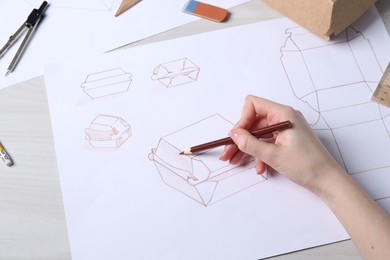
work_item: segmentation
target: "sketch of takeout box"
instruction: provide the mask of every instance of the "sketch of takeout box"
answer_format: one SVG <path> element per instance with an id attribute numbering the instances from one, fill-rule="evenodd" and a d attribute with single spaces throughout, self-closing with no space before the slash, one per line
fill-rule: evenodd
<path id="1" fill-rule="evenodd" d="M 131 84 L 132 80 L 132 74 L 126 72 L 119 68 L 109 70 L 88 75 L 85 82 L 82 83 L 81 86 L 84 92 L 92 99 L 105 97 L 125 92 L 127 92 Z"/>
<path id="2" fill-rule="evenodd" d="M 120 147 L 132 134 L 131 128 L 129 124 L 121 118 L 114 116 L 99 114 L 91 123 L 89 127 L 85 129 L 85 139 L 90 142 L 91 147 L 98 150 L 115 149 Z"/>
<path id="3" fill-rule="evenodd" d="M 267 174 L 261 175 L 256 174 L 253 157 L 246 156 L 239 165 L 232 165 L 227 162 L 223 162 L 219 160 L 219 156 L 222 151 L 223 147 L 214 148 L 198 154 L 188 155 L 179 155 L 180 152 L 194 145 L 211 141 L 220 138 L 228 132 L 233 126 L 233 124 L 221 116 L 216 114 L 166 136 L 160 139 L 156 148 L 153 148 L 148 158 L 154 162 L 163 182 L 167 185 L 205 206 L 211 205 L 221 200 L 245 190 L 246 189 L 267 179 Z"/>
<path id="4" fill-rule="evenodd" d="M 182 59 L 162 64 L 155 68 L 151 77 L 153 80 L 157 80 L 167 87 L 171 87 L 180 85 L 192 82 L 197 80 L 199 74 L 200 68 L 187 58 Z"/>

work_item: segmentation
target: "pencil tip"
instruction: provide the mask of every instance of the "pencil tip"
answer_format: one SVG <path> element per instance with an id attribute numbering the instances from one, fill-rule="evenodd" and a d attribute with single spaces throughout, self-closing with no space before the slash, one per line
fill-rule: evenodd
<path id="1" fill-rule="evenodd" d="M 141 0 L 123 0 L 116 12 L 115 17 L 119 16 L 120 15 L 129 9 L 140 1 Z"/>
<path id="2" fill-rule="evenodd" d="M 5 75 L 6 76 L 7 76 L 12 72 L 8 70 Z"/>
<path id="3" fill-rule="evenodd" d="M 181 155 L 191 155 L 192 153 L 191 149 L 186 149 L 188 150 L 185 150 L 179 153 Z"/>

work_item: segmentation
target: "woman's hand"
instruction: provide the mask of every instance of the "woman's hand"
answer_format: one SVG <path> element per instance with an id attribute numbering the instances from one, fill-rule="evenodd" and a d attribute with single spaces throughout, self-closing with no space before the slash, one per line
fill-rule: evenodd
<path id="1" fill-rule="evenodd" d="M 335 168 L 339 169 L 340 167 L 313 132 L 301 113 L 288 106 L 280 104 L 261 98 L 253 96 L 248 96 L 245 101 L 242 113 L 241 118 L 234 128 L 229 132 L 229 136 L 234 140 L 235 144 L 226 146 L 223 152 L 220 156 L 221 160 L 225 161 L 229 160 L 232 164 L 237 164 L 245 153 L 254 156 L 256 160 L 256 169 L 259 174 L 263 173 L 266 169 L 267 165 L 279 172 L 298 184 L 313 191 L 319 188 L 322 176 L 331 170 Z M 292 128 L 278 132 L 273 134 L 271 141 L 258 140 L 257 138 L 250 134 L 250 131 L 288 120 L 292 123 Z"/>

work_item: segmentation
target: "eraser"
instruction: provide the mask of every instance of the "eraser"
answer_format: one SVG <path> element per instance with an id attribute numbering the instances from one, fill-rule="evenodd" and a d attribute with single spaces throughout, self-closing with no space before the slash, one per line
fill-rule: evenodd
<path id="1" fill-rule="evenodd" d="M 204 3 L 192 0 L 189 0 L 185 5 L 183 9 L 183 12 L 191 14 L 210 20 L 218 22 L 221 22 L 225 20 L 228 15 L 228 11 L 225 9 L 219 7 Z"/>

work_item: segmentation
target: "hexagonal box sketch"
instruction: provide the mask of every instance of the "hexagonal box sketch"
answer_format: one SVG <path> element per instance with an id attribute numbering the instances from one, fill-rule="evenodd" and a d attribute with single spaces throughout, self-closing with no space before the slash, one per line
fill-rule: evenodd
<path id="1" fill-rule="evenodd" d="M 91 148 L 95 150 L 113 150 L 118 148 L 126 142 L 132 134 L 131 126 L 127 122 L 121 118 L 116 116 L 100 114 L 99 113 L 92 121 L 89 127 L 85 129 L 85 138 L 89 143 Z"/>
<path id="2" fill-rule="evenodd" d="M 223 147 L 219 147 L 208 150 L 198 154 L 186 155 L 179 155 L 179 153 L 192 145 L 208 142 L 208 141 L 218 139 L 232 128 L 233 124 L 219 114 L 216 114 L 211 116 L 163 137 L 159 141 L 155 149 L 154 147 L 149 155 L 149 159 L 153 161 L 158 171 L 163 182 L 172 188 L 196 201 L 206 207 L 226 198 L 243 191 L 266 180 L 267 178 L 267 173 L 260 175 L 256 174 L 254 161 L 253 157 L 247 156 L 243 159 L 239 165 L 232 165 L 227 162 L 223 162 L 218 159 Z"/>
<path id="3" fill-rule="evenodd" d="M 94 73 L 87 76 L 85 81 L 81 85 L 82 90 L 92 99 L 101 98 L 122 93 L 127 92 L 129 89 L 132 82 L 132 74 L 129 73 L 120 68 Z"/>
<path id="4" fill-rule="evenodd" d="M 151 77 L 153 80 L 157 80 L 165 86 L 168 87 L 172 87 L 192 82 L 196 81 L 200 72 L 200 68 L 187 58 L 181 59 L 165 63 L 159 65 L 155 68 Z"/>

